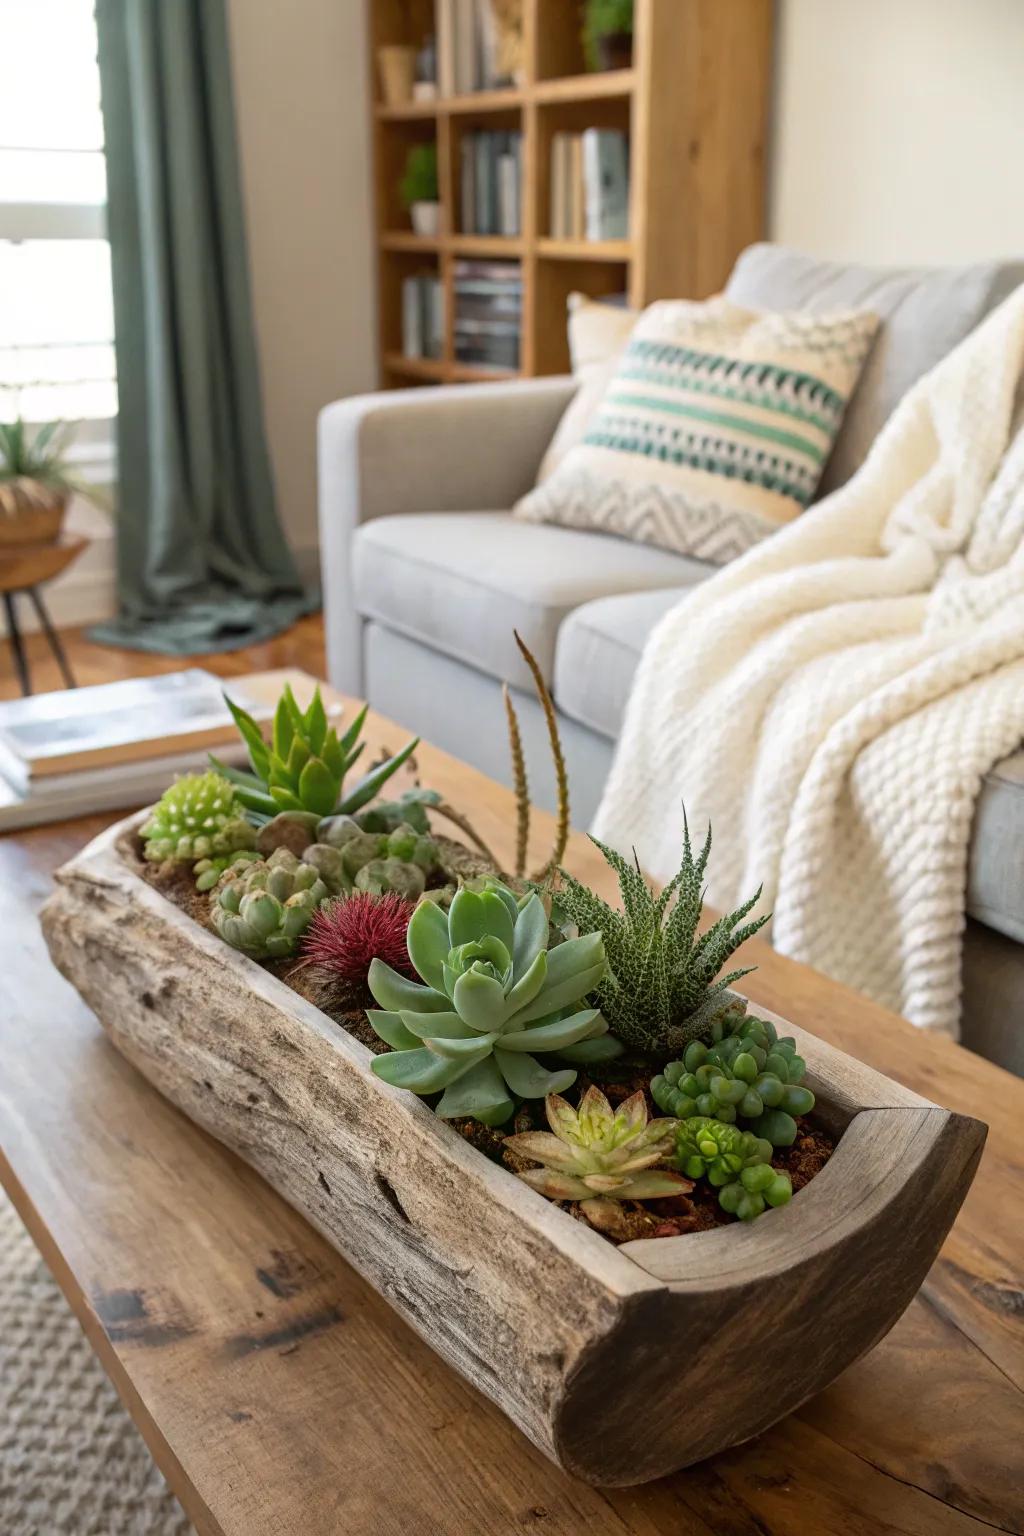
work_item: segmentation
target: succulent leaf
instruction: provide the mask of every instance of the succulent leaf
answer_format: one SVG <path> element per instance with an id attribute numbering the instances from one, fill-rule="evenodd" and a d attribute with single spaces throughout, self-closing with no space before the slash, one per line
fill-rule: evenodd
<path id="1" fill-rule="evenodd" d="M 331 894 L 314 867 L 304 863 L 287 849 L 279 848 L 266 861 L 262 859 L 227 869 L 211 893 L 210 915 L 213 928 L 228 944 L 257 959 L 284 958 L 292 954 L 320 906 Z"/>

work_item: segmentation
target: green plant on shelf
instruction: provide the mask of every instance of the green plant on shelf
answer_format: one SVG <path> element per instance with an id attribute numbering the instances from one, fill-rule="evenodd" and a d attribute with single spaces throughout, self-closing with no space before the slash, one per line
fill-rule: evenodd
<path id="1" fill-rule="evenodd" d="M 399 190 L 402 205 L 407 211 L 416 203 L 436 203 L 439 198 L 438 161 L 436 145 L 432 143 L 412 145 L 408 151 Z"/>
<path id="2" fill-rule="evenodd" d="M 583 18 L 582 40 L 587 69 L 595 71 L 628 64 L 634 25 L 634 0 L 585 0 Z"/>

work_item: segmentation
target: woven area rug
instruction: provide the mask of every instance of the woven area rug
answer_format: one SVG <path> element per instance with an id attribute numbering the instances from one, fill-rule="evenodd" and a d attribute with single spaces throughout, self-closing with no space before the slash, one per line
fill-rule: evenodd
<path id="1" fill-rule="evenodd" d="M 22 1223 L 0 1190 L 0 1531 L 5 1536 L 196 1536 L 193 1528 L 161 1475 Z"/>

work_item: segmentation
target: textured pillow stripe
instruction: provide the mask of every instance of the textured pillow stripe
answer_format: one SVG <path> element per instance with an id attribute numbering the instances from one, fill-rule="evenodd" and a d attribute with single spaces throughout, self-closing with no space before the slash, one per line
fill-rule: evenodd
<path id="1" fill-rule="evenodd" d="M 643 314 L 579 442 L 566 456 L 556 472 L 517 505 L 517 516 L 602 530 L 722 562 L 732 558 L 802 511 L 812 500 L 852 390 L 878 324 L 876 317 L 860 310 L 828 316 L 757 314 L 720 299 L 703 304 L 660 302 Z"/>

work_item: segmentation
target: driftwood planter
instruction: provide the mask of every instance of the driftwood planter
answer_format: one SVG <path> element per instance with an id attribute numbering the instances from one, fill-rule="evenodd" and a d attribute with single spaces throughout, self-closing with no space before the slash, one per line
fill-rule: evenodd
<path id="1" fill-rule="evenodd" d="M 821 1389 L 883 1336 L 908 1305 L 940 1247 L 973 1176 L 986 1133 L 982 1123 L 943 1110 L 792 1026 L 826 1125 L 842 1137 L 825 1169 L 788 1205 L 749 1224 L 615 1247 L 477 1152 L 415 1097 L 390 1088 L 370 1073 L 367 1049 L 259 966 L 228 949 L 140 878 L 125 855 L 136 817 L 107 831 L 60 871 L 41 920 L 53 959 L 94 1009 L 114 1044 L 181 1110 L 244 1158 L 324 1235 L 443 1357 L 493 1400 L 551 1459 L 592 1484 L 623 1485 L 655 1478 L 757 1434 Z"/>

